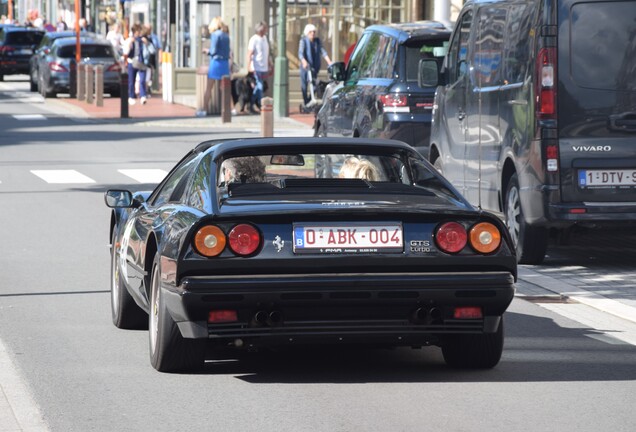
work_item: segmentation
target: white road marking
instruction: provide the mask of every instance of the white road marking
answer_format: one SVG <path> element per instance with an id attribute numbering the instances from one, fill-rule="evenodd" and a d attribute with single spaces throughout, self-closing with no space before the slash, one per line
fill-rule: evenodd
<path id="1" fill-rule="evenodd" d="M 16 114 L 11 117 L 13 117 L 17 120 L 45 120 L 48 118 L 47 117 L 41 114 Z"/>
<path id="2" fill-rule="evenodd" d="M 83 183 L 95 183 L 95 180 L 88 177 L 75 170 L 31 170 L 31 173 L 39 177 L 48 183 L 53 184 Z"/>
<path id="3" fill-rule="evenodd" d="M 166 176 L 168 172 L 164 170 L 160 169 L 120 169 L 117 171 L 135 180 L 140 183 L 160 183 Z"/>
<path id="4" fill-rule="evenodd" d="M 0 424 L 0 430 L 43 432 L 48 431 L 38 406 L 33 399 L 26 383 L 11 358 L 7 349 L 0 339 L 0 419 L 4 420 Z"/>

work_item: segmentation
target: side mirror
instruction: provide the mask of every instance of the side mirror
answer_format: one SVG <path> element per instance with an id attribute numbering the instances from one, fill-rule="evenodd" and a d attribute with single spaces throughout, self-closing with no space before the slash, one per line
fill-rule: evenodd
<path id="1" fill-rule="evenodd" d="M 105 194 L 105 202 L 108 207 L 113 208 L 128 208 L 133 206 L 133 197 L 131 192 L 127 190 L 108 190 Z"/>
<path id="2" fill-rule="evenodd" d="M 422 88 L 429 87 L 434 87 L 438 86 L 440 81 L 440 77 L 439 66 L 437 61 L 433 59 L 420 59 L 418 66 L 418 86 Z"/>
<path id="3" fill-rule="evenodd" d="M 335 81 L 343 81 L 345 76 L 345 62 L 335 62 L 330 65 L 327 70 L 330 80 Z"/>

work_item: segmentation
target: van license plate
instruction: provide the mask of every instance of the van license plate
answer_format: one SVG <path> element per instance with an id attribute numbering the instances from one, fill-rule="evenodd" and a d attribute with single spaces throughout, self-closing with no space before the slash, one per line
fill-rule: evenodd
<path id="1" fill-rule="evenodd" d="M 630 170 L 579 170 L 579 186 L 583 188 L 598 187 L 627 186 L 636 186 L 636 169 Z"/>
<path id="2" fill-rule="evenodd" d="M 293 231 L 294 253 L 399 253 L 403 252 L 403 234 L 402 225 L 398 223 L 383 223 L 370 225 L 364 224 L 345 224 L 326 225 L 318 224 L 294 224 Z"/>

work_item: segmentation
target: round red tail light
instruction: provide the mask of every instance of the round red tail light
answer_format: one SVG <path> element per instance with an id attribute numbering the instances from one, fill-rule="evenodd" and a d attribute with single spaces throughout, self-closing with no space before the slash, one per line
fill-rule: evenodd
<path id="1" fill-rule="evenodd" d="M 443 252 L 450 253 L 456 253 L 462 250 L 466 246 L 468 237 L 466 230 L 463 225 L 455 222 L 448 222 L 443 224 L 436 230 L 435 241 L 437 245 Z"/>
<path id="2" fill-rule="evenodd" d="M 238 224 L 228 233 L 228 241 L 231 250 L 238 255 L 245 256 L 250 255 L 256 251 L 259 247 L 261 242 L 261 236 L 258 230 L 250 224 Z"/>

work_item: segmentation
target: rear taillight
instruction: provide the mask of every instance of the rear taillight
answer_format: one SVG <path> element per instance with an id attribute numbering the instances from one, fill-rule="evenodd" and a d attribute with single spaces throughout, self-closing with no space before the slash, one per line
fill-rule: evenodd
<path id="1" fill-rule="evenodd" d="M 437 230 L 435 234 L 435 241 L 439 249 L 447 253 L 456 253 L 462 250 L 466 245 L 468 236 L 464 226 L 456 222 L 448 222 L 441 225 Z"/>
<path id="2" fill-rule="evenodd" d="M 550 172 L 554 172 L 558 171 L 558 165 L 559 165 L 558 161 L 559 159 L 558 146 L 553 144 L 545 146 L 545 151 L 546 169 Z"/>
<path id="3" fill-rule="evenodd" d="M 236 322 L 238 319 L 236 310 L 211 310 L 208 315 L 208 323 L 219 323 Z"/>
<path id="4" fill-rule="evenodd" d="M 475 225 L 470 229 L 470 235 L 469 237 L 471 246 L 475 251 L 486 254 L 494 252 L 499 246 L 501 242 L 501 233 L 495 225 L 487 222 L 483 222 Z"/>
<path id="5" fill-rule="evenodd" d="M 408 105 L 408 96 L 395 93 L 391 93 L 389 94 L 379 95 L 378 99 L 382 106 L 385 112 L 410 112 L 410 108 Z"/>
<path id="6" fill-rule="evenodd" d="M 199 229 L 195 235 L 194 240 L 194 246 L 197 252 L 202 255 L 208 257 L 215 257 L 222 253 L 226 244 L 226 237 L 223 231 L 219 227 L 212 225 L 208 225 Z"/>
<path id="7" fill-rule="evenodd" d="M 230 249 L 236 254 L 242 256 L 247 256 L 253 254 L 259 247 L 261 243 L 261 236 L 259 231 L 251 225 L 247 224 L 238 224 L 228 233 L 228 240 Z"/>
<path id="8" fill-rule="evenodd" d="M 49 69 L 54 72 L 68 72 L 68 69 L 63 65 L 59 63 L 54 62 L 50 62 L 49 65 Z"/>
<path id="9" fill-rule="evenodd" d="M 121 70 L 120 64 L 116 63 L 107 68 L 108 73 L 109 72 L 120 72 Z"/>
<path id="10" fill-rule="evenodd" d="M 453 319 L 482 319 L 483 315 L 481 307 L 456 307 L 453 312 Z"/>
<path id="11" fill-rule="evenodd" d="M 0 46 L 0 54 L 4 54 L 15 51 L 15 48 L 10 46 Z"/>
<path id="12" fill-rule="evenodd" d="M 537 59 L 537 76 L 539 81 L 536 84 L 536 101 L 537 117 L 540 119 L 552 119 L 556 118 L 556 48 L 544 48 L 539 51 Z"/>

